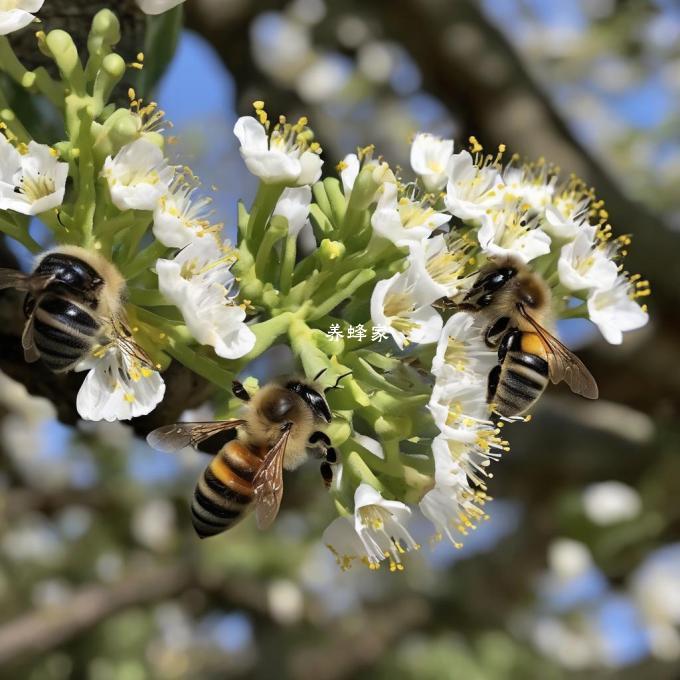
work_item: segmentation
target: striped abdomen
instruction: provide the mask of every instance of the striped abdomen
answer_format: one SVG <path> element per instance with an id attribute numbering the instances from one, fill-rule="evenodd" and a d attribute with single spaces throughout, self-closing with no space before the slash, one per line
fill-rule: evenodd
<path id="1" fill-rule="evenodd" d="M 199 537 L 203 538 L 219 534 L 229 529 L 241 520 L 251 508 L 253 497 L 252 481 L 263 460 L 237 439 L 224 445 L 202 474 L 195 489 L 191 507 L 192 523 Z"/>
<path id="2" fill-rule="evenodd" d="M 507 332 L 504 336 L 499 349 L 499 365 L 494 368 L 489 375 L 487 400 L 495 405 L 495 410 L 501 415 L 509 417 L 523 413 L 531 407 L 544 391 L 548 383 L 549 369 L 546 351 L 539 337 L 534 332 L 525 332 L 515 329 Z"/>
<path id="3" fill-rule="evenodd" d="M 48 291 L 39 296 L 37 303 L 30 301 L 29 306 L 34 305 L 33 330 L 34 341 L 42 360 L 49 369 L 54 372 L 68 371 L 91 350 L 100 331 L 100 325 L 90 306 L 76 300 L 72 297 Z"/>

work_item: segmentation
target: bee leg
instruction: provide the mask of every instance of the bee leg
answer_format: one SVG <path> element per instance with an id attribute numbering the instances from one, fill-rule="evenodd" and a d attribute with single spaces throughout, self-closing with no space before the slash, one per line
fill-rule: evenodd
<path id="1" fill-rule="evenodd" d="M 341 380 L 348 376 L 352 375 L 352 371 L 348 371 L 350 372 L 343 374 L 337 378 L 335 384 L 326 388 L 325 387 L 324 393 L 334 389 L 337 389 Z"/>
<path id="2" fill-rule="evenodd" d="M 497 390 L 500 377 L 501 369 L 501 365 L 496 365 L 490 372 L 488 377 L 487 386 L 487 402 L 490 403 L 492 402 Z"/>
<path id="3" fill-rule="evenodd" d="M 232 392 L 236 398 L 246 402 L 250 400 L 250 396 L 241 382 L 237 381 L 232 381 Z"/>
<path id="4" fill-rule="evenodd" d="M 496 321 L 487 328 L 484 339 L 487 346 L 491 348 L 496 348 L 504 337 L 503 335 L 510 321 L 510 317 L 499 317 Z"/>
<path id="5" fill-rule="evenodd" d="M 323 481 L 326 488 L 329 489 L 332 483 L 333 479 L 333 470 L 331 466 L 328 462 L 325 461 L 321 463 L 320 470 Z"/>

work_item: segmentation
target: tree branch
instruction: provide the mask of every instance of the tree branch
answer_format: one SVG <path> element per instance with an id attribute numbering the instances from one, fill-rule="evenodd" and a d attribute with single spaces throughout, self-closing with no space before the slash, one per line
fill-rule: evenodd
<path id="1" fill-rule="evenodd" d="M 191 573 L 187 568 L 174 566 L 151 569 L 130 574 L 122 581 L 110 586 L 89 586 L 80 590 L 63 605 L 38 608 L 18 618 L 0 626 L 0 664 L 4 664 L 30 654 L 40 654 L 70 640 L 104 619 L 127 607 L 153 602 L 175 595 L 180 592 L 190 583 Z"/>

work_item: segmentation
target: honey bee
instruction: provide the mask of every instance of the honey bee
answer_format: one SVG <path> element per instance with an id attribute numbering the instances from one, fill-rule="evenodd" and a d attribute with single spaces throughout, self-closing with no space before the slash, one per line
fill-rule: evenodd
<path id="1" fill-rule="evenodd" d="M 152 366 L 150 359 L 134 342 L 125 321 L 123 306 L 125 281 L 114 265 L 99 254 L 76 246 L 62 246 L 40 255 L 32 274 L 27 274 L 11 269 L 0 269 L 0 289 L 11 288 L 27 292 L 23 306 L 26 321 L 22 336 L 22 344 L 26 361 L 33 362 L 41 359 L 51 372 L 60 373 L 69 371 L 108 335 L 113 335 L 123 351 L 134 356 L 144 364 Z"/>
<path id="2" fill-rule="evenodd" d="M 329 486 L 332 479 L 331 464 L 337 462 L 337 455 L 329 437 L 318 428 L 331 422 L 332 415 L 324 391 L 317 382 L 320 374 L 311 381 L 300 378 L 285 377 L 267 383 L 251 397 L 241 383 L 236 381 L 232 385 L 234 395 L 246 403 L 243 418 L 220 422 L 178 423 L 158 428 L 148 435 L 147 442 L 157 450 L 173 452 L 191 444 L 195 449 L 201 443 L 218 436 L 228 438 L 201 475 L 196 485 L 191 506 L 192 525 L 200 538 L 217 535 L 233 527 L 254 508 L 258 529 L 264 529 L 270 526 L 278 514 L 283 492 L 283 469 L 292 470 L 300 466 L 308 457 L 307 449 L 316 449 L 325 459 L 320 468 L 324 482 Z M 331 389 L 337 387 L 342 375 Z"/>
<path id="3" fill-rule="evenodd" d="M 499 362 L 491 371 L 488 377 L 487 401 L 493 404 L 498 414 L 508 417 L 523 414 L 534 404 L 544 391 L 549 381 L 553 383 L 566 382 L 572 391 L 590 399 L 598 398 L 597 384 L 585 365 L 547 329 L 554 327 L 551 312 L 551 291 L 545 281 L 518 258 L 506 257 L 492 262 L 481 269 L 472 287 L 457 305 L 458 309 L 479 314 L 485 323 L 484 340 L 488 347 L 497 349 Z"/>

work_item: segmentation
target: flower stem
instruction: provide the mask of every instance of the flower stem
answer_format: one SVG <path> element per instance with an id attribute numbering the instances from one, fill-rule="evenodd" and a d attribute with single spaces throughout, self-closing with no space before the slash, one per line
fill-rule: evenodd
<path id="1" fill-rule="evenodd" d="M 163 256 L 167 250 L 166 246 L 155 240 L 153 243 L 140 252 L 128 263 L 121 266 L 121 270 L 127 280 L 131 280 L 143 273 L 150 267 L 155 264 L 156 260 Z"/>
<path id="2" fill-rule="evenodd" d="M 284 243 L 281 261 L 281 265 L 279 279 L 279 289 L 283 295 L 287 295 L 290 291 L 297 253 L 296 236 L 288 236 Z"/>
<path id="3" fill-rule="evenodd" d="M 246 231 L 246 239 L 249 251 L 253 253 L 258 252 L 263 239 L 267 222 L 274 209 L 279 198 L 284 189 L 284 185 L 274 185 L 266 184 L 261 182 L 254 202 L 252 206 Z"/>
<path id="4" fill-rule="evenodd" d="M 22 227 L 9 219 L 4 215 L 0 215 L 0 231 L 23 245 L 32 253 L 35 254 L 42 252 L 45 248 L 33 239 L 29 233 L 27 225 Z"/>
<path id="5" fill-rule="evenodd" d="M 375 278 L 375 272 L 367 268 L 356 273 L 357 274 L 347 282 L 335 280 L 332 284 L 333 289 L 337 289 L 335 293 L 329 295 L 330 291 L 328 287 L 318 290 L 314 298 L 324 300 L 324 302 L 317 305 L 313 313 L 309 316 L 310 320 L 315 320 L 328 314 L 343 301 L 351 296 L 363 285 Z"/>

